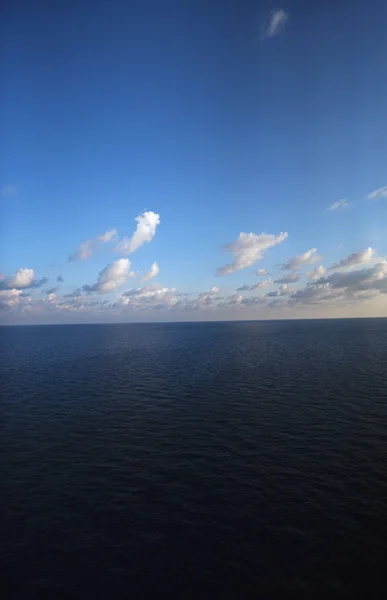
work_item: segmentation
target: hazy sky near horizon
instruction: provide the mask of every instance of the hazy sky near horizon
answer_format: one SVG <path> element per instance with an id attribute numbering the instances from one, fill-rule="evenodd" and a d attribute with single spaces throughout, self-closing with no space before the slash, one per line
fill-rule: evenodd
<path id="1" fill-rule="evenodd" d="M 270 1 L 200 0 L 58 2 L 17 0 L 3 5 L 0 32 L 2 50 L 0 111 L 1 127 L 0 162 L 0 323 L 37 323 L 375 316 L 387 316 L 387 3 L 381 1 L 294 0 L 278 4 Z"/>

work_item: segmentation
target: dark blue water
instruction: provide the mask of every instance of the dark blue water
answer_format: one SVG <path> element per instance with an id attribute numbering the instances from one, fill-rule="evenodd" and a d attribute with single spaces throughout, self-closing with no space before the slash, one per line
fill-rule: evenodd
<path id="1" fill-rule="evenodd" d="M 1 371 L 1 579 L 8 598 L 49 598 L 145 597 L 270 597 L 273 592 L 311 597 L 367 593 L 369 597 L 382 597 L 387 553 L 387 319 L 366 320 L 122 325 L 88 325 L 0 328 Z"/>

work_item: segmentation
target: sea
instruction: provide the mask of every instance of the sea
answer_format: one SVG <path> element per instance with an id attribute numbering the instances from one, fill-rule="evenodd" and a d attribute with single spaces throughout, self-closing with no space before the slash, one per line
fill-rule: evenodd
<path id="1" fill-rule="evenodd" d="M 0 405 L 0 503 L 1 507 L 0 576 L 3 598 L 213 598 L 350 597 L 385 598 L 387 589 L 387 319 L 332 320 L 33 326 L 0 327 L 1 400 Z"/>

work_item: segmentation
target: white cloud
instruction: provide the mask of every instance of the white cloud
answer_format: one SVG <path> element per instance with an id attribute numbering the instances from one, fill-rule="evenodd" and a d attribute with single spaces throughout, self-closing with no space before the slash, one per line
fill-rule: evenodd
<path id="1" fill-rule="evenodd" d="M 370 199 L 383 198 L 387 198 L 387 185 L 386 185 L 375 190 L 369 194 L 367 198 Z"/>
<path id="2" fill-rule="evenodd" d="M 339 262 L 331 266 L 328 270 L 330 271 L 343 268 L 350 268 L 369 262 L 373 259 L 375 255 L 375 251 L 372 247 L 367 248 L 367 249 L 353 253 Z"/>
<path id="3" fill-rule="evenodd" d="M 304 265 L 313 264 L 321 259 L 321 257 L 315 254 L 318 250 L 316 248 L 312 248 L 303 254 L 292 258 L 280 268 L 283 270 L 295 270 L 300 268 Z"/>
<path id="4" fill-rule="evenodd" d="M 237 287 L 237 292 L 240 291 L 253 291 L 257 289 L 261 289 L 269 285 L 274 282 L 270 279 L 267 279 L 253 285 L 248 285 L 246 284 L 238 288 Z"/>
<path id="5" fill-rule="evenodd" d="M 167 288 L 155 283 L 144 287 L 135 289 L 128 290 L 122 294 L 122 295 L 115 304 L 115 308 L 130 307 L 136 310 L 150 310 L 163 308 L 167 309 L 175 306 L 177 302 L 177 294 L 175 288 Z"/>
<path id="6" fill-rule="evenodd" d="M 160 215 L 151 211 L 147 211 L 134 219 L 138 222 L 136 230 L 131 238 L 126 236 L 117 244 L 114 250 L 121 253 L 122 255 L 126 255 L 132 253 L 146 242 L 150 242 L 155 235 L 157 226 L 160 224 Z"/>
<path id="7" fill-rule="evenodd" d="M 265 268 L 262 268 L 257 270 L 256 269 L 255 274 L 258 276 L 264 276 L 268 274 Z"/>
<path id="8" fill-rule="evenodd" d="M 17 289 L 38 288 L 45 284 L 48 280 L 45 276 L 39 280 L 34 280 L 34 270 L 26 268 L 20 268 L 14 276 L 12 277 L 5 278 L 0 281 L 0 289 Z"/>
<path id="9" fill-rule="evenodd" d="M 126 282 L 131 275 L 130 269 L 131 263 L 129 259 L 121 258 L 108 265 L 100 272 L 96 283 L 92 285 L 87 285 L 83 286 L 83 290 L 87 292 L 91 292 L 106 293 L 110 292 Z"/>
<path id="10" fill-rule="evenodd" d="M 21 268 L 10 281 L 10 287 L 14 287 L 18 289 L 27 288 L 31 286 L 33 282 L 34 278 L 34 270 L 26 268 Z"/>
<path id="11" fill-rule="evenodd" d="M 288 236 L 287 232 L 281 233 L 277 236 L 263 233 L 257 235 L 253 233 L 245 233 L 241 232 L 238 239 L 223 246 L 223 250 L 230 251 L 234 254 L 235 259 L 233 263 L 225 265 L 217 270 L 217 274 L 221 276 L 232 273 L 250 266 L 257 261 L 262 259 L 264 251 L 273 246 L 284 241 Z"/>
<path id="12" fill-rule="evenodd" d="M 272 12 L 269 21 L 263 26 L 261 34 L 261 41 L 268 38 L 271 38 L 278 34 L 284 27 L 289 18 L 289 14 L 282 9 L 279 9 Z"/>
<path id="13" fill-rule="evenodd" d="M 326 270 L 322 264 L 306 274 L 310 280 L 316 280 L 322 277 L 326 272 Z"/>
<path id="14" fill-rule="evenodd" d="M 143 282 L 151 279 L 158 275 L 160 270 L 158 265 L 157 262 L 154 262 L 151 267 L 149 271 L 144 274 L 140 279 L 139 282 Z"/>
<path id="15" fill-rule="evenodd" d="M 97 236 L 96 238 L 90 239 L 80 244 L 76 249 L 74 253 L 69 256 L 68 260 L 69 262 L 76 261 L 82 261 L 91 257 L 95 251 L 101 244 L 106 243 L 112 241 L 116 237 L 117 233 L 117 229 L 112 229 L 102 234 Z"/>
<path id="16" fill-rule="evenodd" d="M 15 289 L 11 289 L 9 290 L 0 290 L 0 309 L 6 310 L 18 305 L 20 301 L 20 296 L 23 291 Z"/>
<path id="17" fill-rule="evenodd" d="M 327 209 L 329 211 L 335 211 L 339 209 L 343 209 L 348 207 L 349 205 L 349 203 L 347 199 L 342 199 L 330 205 Z"/>
<path id="18" fill-rule="evenodd" d="M 300 275 L 297 273 L 290 273 L 285 275 L 284 275 L 279 278 L 274 280 L 275 285 L 276 284 L 285 284 L 294 283 L 300 280 Z"/>

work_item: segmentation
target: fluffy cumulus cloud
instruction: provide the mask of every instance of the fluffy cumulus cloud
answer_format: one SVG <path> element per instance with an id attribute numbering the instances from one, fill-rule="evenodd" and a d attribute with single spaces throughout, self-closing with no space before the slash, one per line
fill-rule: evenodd
<path id="1" fill-rule="evenodd" d="M 340 305 L 355 304 L 387 294 L 387 261 L 381 260 L 373 266 L 355 270 L 345 271 L 337 271 L 307 284 L 307 286 L 294 292 L 289 299 L 289 306 L 304 305 Z"/>
<path id="2" fill-rule="evenodd" d="M 343 209 L 348 208 L 349 204 L 348 199 L 342 199 L 330 205 L 327 209 L 329 211 L 336 211 L 340 209 Z"/>
<path id="3" fill-rule="evenodd" d="M 114 308 L 122 308 L 124 307 L 131 308 L 138 311 L 164 309 L 169 309 L 175 306 L 178 302 L 176 289 L 172 288 L 170 289 L 155 283 L 141 288 L 126 290 L 114 305 Z"/>
<path id="4" fill-rule="evenodd" d="M 255 271 L 255 275 L 260 276 L 264 276 L 268 275 L 268 274 L 265 268 L 261 268 Z"/>
<path id="5" fill-rule="evenodd" d="M 275 298 L 288 295 L 290 293 L 290 289 L 287 284 L 283 284 L 276 290 L 267 293 L 266 296 L 268 298 Z"/>
<path id="6" fill-rule="evenodd" d="M 300 268 L 305 265 L 313 264 L 319 261 L 322 258 L 316 254 L 317 250 L 315 247 L 302 254 L 298 256 L 294 257 L 281 266 L 282 270 L 296 270 Z"/>
<path id="7" fill-rule="evenodd" d="M 326 271 L 326 270 L 323 265 L 321 265 L 313 269 L 307 273 L 308 279 L 313 281 L 318 279 L 324 275 L 325 275 Z"/>
<path id="8" fill-rule="evenodd" d="M 369 290 L 373 290 L 377 292 L 387 293 L 387 261 L 383 260 L 372 266 L 352 271 L 337 271 L 325 277 L 318 279 L 314 285 L 324 285 L 328 286 L 332 289 L 344 289 L 348 292 L 354 293 Z"/>
<path id="9" fill-rule="evenodd" d="M 386 185 L 375 190 L 368 195 L 368 199 L 387 198 L 387 185 Z"/>
<path id="10" fill-rule="evenodd" d="M 157 276 L 158 275 L 160 270 L 158 265 L 157 262 L 154 262 L 149 270 L 140 278 L 139 282 L 144 282 L 153 278 Z"/>
<path id="11" fill-rule="evenodd" d="M 286 23 L 289 19 L 289 15 L 282 9 L 277 9 L 271 13 L 270 17 L 267 21 L 262 28 L 261 33 L 261 40 L 274 37 L 276 35 L 283 29 Z"/>
<path id="12" fill-rule="evenodd" d="M 0 290 L 11 289 L 21 290 L 25 289 L 38 288 L 44 285 L 48 280 L 48 278 L 44 277 L 38 280 L 34 279 L 34 270 L 27 268 L 20 268 L 14 276 L 10 277 L 6 277 L 0 281 Z"/>
<path id="13" fill-rule="evenodd" d="M 110 292 L 123 285 L 132 274 L 130 270 L 131 263 L 129 259 L 121 258 L 106 266 L 99 274 L 97 281 L 92 285 L 87 285 L 83 286 L 83 290 L 88 293 L 97 292 L 101 294 Z"/>
<path id="14" fill-rule="evenodd" d="M 78 261 L 82 261 L 91 257 L 97 248 L 104 243 L 112 241 L 117 235 L 117 229 L 112 229 L 94 238 L 88 240 L 80 244 L 76 249 L 74 253 L 69 256 L 68 260 L 69 262 Z"/>
<path id="15" fill-rule="evenodd" d="M 9 309 L 18 305 L 20 301 L 20 296 L 23 291 L 15 289 L 11 289 L 9 290 L 0 290 L 0 309 L 5 310 Z"/>
<path id="16" fill-rule="evenodd" d="M 367 249 L 353 253 L 347 257 L 343 259 L 331 266 L 328 270 L 330 271 L 345 268 L 351 268 L 370 262 L 374 258 L 375 254 L 375 250 L 369 246 Z"/>
<path id="17" fill-rule="evenodd" d="M 137 225 L 135 232 L 131 237 L 125 237 L 115 246 L 115 251 L 125 255 L 132 253 L 140 247 L 146 242 L 150 242 L 154 238 L 157 227 L 160 223 L 160 215 L 151 211 L 145 211 L 141 216 L 136 217 Z"/>
<path id="18" fill-rule="evenodd" d="M 235 257 L 233 262 L 222 267 L 217 270 L 217 274 L 220 276 L 226 275 L 253 265 L 257 261 L 262 259 L 264 252 L 269 248 L 286 240 L 288 236 L 287 232 L 276 235 L 262 233 L 258 235 L 251 233 L 245 233 L 241 232 L 238 238 L 234 241 L 223 246 L 223 251 L 230 251 Z"/>

